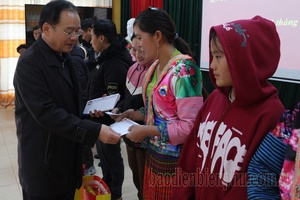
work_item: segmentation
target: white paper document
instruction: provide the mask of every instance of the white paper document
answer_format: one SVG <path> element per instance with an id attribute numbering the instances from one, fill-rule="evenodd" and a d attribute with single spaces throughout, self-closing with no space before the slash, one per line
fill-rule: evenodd
<path id="1" fill-rule="evenodd" d="M 110 126 L 114 131 L 118 133 L 122 136 L 127 134 L 129 132 L 128 129 L 128 128 L 133 125 L 137 125 L 139 124 L 129 119 L 125 118 L 122 121 L 118 122 L 116 122 L 110 125 Z"/>
<path id="2" fill-rule="evenodd" d="M 89 114 L 90 111 L 94 112 L 94 110 L 107 111 L 112 110 L 115 106 L 117 102 L 118 102 L 120 98 L 120 94 L 117 93 L 117 94 L 107 96 L 90 100 L 86 103 L 85 110 L 84 108 L 83 114 Z"/>
<path id="3" fill-rule="evenodd" d="M 118 113 L 113 113 L 108 111 L 104 113 L 108 114 L 106 115 L 115 116 L 120 116 L 122 114 Z"/>

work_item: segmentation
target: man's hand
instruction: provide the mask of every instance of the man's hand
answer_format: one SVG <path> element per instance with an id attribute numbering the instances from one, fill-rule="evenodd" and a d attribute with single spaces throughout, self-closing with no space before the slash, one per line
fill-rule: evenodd
<path id="1" fill-rule="evenodd" d="M 118 143 L 121 138 L 121 136 L 110 128 L 109 126 L 102 124 L 102 126 L 99 134 L 98 139 L 104 143 L 109 144 L 114 144 Z"/>

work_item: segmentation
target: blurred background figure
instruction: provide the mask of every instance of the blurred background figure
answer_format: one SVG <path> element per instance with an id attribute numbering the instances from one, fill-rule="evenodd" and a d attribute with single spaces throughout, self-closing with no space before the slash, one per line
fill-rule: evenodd
<path id="1" fill-rule="evenodd" d="M 126 47 L 127 43 L 125 39 L 117 34 L 116 27 L 113 21 L 94 18 L 92 32 L 91 43 L 95 52 L 100 52 L 100 55 L 97 59 L 97 65 L 91 73 L 90 80 L 87 89 L 88 100 L 118 93 L 121 95 L 120 100 L 123 100 L 125 95 L 126 81 L 126 77 L 128 69 L 132 64 L 132 59 Z M 100 158 L 100 165 L 103 175 L 103 179 L 109 187 L 111 192 L 111 199 L 122 199 L 122 186 L 124 179 L 124 166 L 121 154 L 120 142 L 113 145 L 107 145 L 100 141 L 96 146 L 97 153 Z M 111 125 L 115 121 L 106 114 L 95 121 L 108 125 Z M 96 112 L 91 115 L 91 117 L 96 116 L 97 112 Z"/>
<path id="2" fill-rule="evenodd" d="M 155 61 L 156 55 L 148 56 L 146 59 L 144 52 L 137 48 L 138 40 L 134 34 L 132 35 L 131 42 L 132 40 L 130 53 L 135 57 L 137 61 L 130 67 L 127 73 L 125 97 L 122 103 L 117 108 L 113 109 L 112 113 L 119 113 L 131 109 L 138 110 L 144 107 L 144 104 L 142 94 L 142 90 L 143 82 L 146 72 L 150 68 L 151 64 Z M 133 142 L 124 135 L 123 139 L 126 144 L 126 146 L 128 161 L 129 166 L 132 172 L 133 182 L 138 191 L 137 195 L 139 200 L 143 200 L 143 191 L 144 173 L 145 157 L 146 149 L 141 147 L 141 143 L 137 143 Z M 139 121 L 135 121 L 142 125 L 145 124 L 143 120 Z"/>
<path id="3" fill-rule="evenodd" d="M 127 23 L 127 36 L 124 38 L 131 43 L 131 39 L 133 35 L 133 24 L 135 20 L 135 18 L 132 18 L 128 20 Z"/>
<path id="4" fill-rule="evenodd" d="M 39 25 L 35 25 L 37 26 L 33 27 L 33 36 L 35 40 L 37 40 L 41 34 L 41 29 Z"/>
<path id="5" fill-rule="evenodd" d="M 81 21 L 81 28 L 83 31 L 82 35 L 81 36 L 82 41 L 81 42 L 81 46 L 86 50 L 87 54 L 87 58 L 85 61 L 86 64 L 89 70 L 91 71 L 95 68 L 97 64 L 96 59 L 98 57 L 99 53 L 95 52 L 90 42 L 91 42 L 91 29 L 92 31 L 93 20 L 90 18 L 88 18 Z"/>
<path id="6" fill-rule="evenodd" d="M 21 55 L 27 48 L 28 50 L 28 46 L 26 44 L 22 44 L 20 45 L 16 48 L 17 52 Z"/>
<path id="7" fill-rule="evenodd" d="M 136 18 L 132 18 L 128 20 L 127 23 L 127 36 L 125 38 L 128 43 L 126 47 L 129 51 L 131 55 L 133 63 L 134 62 L 136 62 L 137 61 L 132 51 L 132 39 L 134 34 L 133 33 L 133 26 L 135 19 Z"/>

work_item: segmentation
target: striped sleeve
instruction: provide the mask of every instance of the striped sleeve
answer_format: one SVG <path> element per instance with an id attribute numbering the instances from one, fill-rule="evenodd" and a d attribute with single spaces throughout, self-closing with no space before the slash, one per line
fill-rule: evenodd
<path id="1" fill-rule="evenodd" d="M 282 141 L 270 133 L 268 133 L 257 150 L 255 154 L 251 160 L 248 169 L 248 178 L 247 187 L 248 199 L 280 199 L 280 196 L 278 182 L 284 159 L 285 156 L 286 146 Z"/>

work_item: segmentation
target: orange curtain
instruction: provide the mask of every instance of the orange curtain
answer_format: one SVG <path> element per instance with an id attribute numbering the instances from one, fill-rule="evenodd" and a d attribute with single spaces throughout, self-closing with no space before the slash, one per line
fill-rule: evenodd
<path id="1" fill-rule="evenodd" d="M 154 7 L 163 8 L 163 0 L 131 0 L 131 17 L 134 18 L 142 11 L 148 8 L 148 6 Z"/>
<path id="2" fill-rule="evenodd" d="M 3 21 L 0 24 L 2 32 L 0 39 L 0 107 L 6 107 L 14 103 L 14 94 L 13 79 L 15 68 L 19 55 L 16 50 L 19 45 L 25 43 L 25 21 L 24 5 L 4 5 L 0 3 L 0 21 Z"/>

